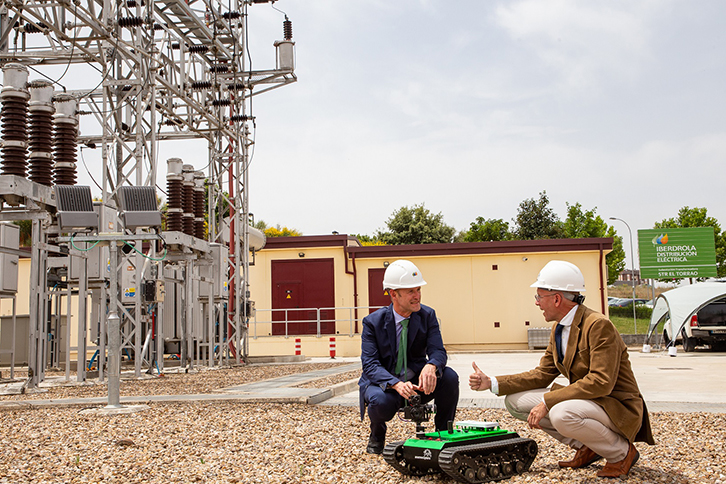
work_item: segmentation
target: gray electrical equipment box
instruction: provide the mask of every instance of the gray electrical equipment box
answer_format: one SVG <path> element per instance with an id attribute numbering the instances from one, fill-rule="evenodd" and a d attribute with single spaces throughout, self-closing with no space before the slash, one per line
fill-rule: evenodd
<path id="1" fill-rule="evenodd" d="M 108 280 L 110 277 L 110 258 L 108 245 L 104 244 L 98 244 L 94 247 L 85 253 L 87 262 L 87 277 L 89 281 Z M 116 209 L 107 205 L 98 203 L 94 203 L 94 210 L 103 221 L 102 232 L 115 232 L 119 231 L 119 224 Z M 78 280 L 80 273 L 80 265 L 84 259 L 77 257 L 71 257 L 70 272 L 69 277 L 73 280 Z M 74 242 L 77 248 L 82 249 L 94 245 L 91 243 L 84 243 Z"/>
<path id="2" fill-rule="evenodd" d="M 210 284 L 206 281 L 211 281 L 211 283 L 214 298 L 228 298 L 228 288 L 227 273 L 229 248 L 225 245 L 212 243 L 210 252 L 212 260 L 210 265 L 199 265 L 200 275 L 206 280 L 200 283 L 200 295 L 203 297 L 209 297 Z"/>
<path id="3" fill-rule="evenodd" d="M 121 265 L 119 275 L 121 302 L 124 303 L 134 303 L 141 294 L 141 288 L 137 286 L 136 277 L 136 268 L 128 260 Z"/>
<path id="4" fill-rule="evenodd" d="M 154 187 L 148 186 L 123 186 L 118 188 L 118 199 L 121 210 L 121 218 L 123 223 L 126 228 L 133 231 L 137 228 L 161 227 L 161 214 L 158 209 L 156 194 Z"/>
<path id="5" fill-rule="evenodd" d="M 60 230 L 65 232 L 72 231 L 85 230 L 98 231 L 99 219 L 98 214 L 94 211 L 90 188 L 89 186 L 71 185 L 55 185 L 55 191 L 57 202 L 57 219 Z"/>
<path id="6" fill-rule="evenodd" d="M 14 293 L 18 291 L 18 270 L 19 256 L 17 255 L 0 252 L 0 291 Z M 19 250 L 19 226 L 8 223 L 0 223 L 0 246 L 15 250 Z"/>

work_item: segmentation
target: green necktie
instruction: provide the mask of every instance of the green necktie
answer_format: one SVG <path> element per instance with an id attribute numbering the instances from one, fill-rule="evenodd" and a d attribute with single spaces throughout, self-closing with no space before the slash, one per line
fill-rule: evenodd
<path id="1" fill-rule="evenodd" d="M 401 321 L 402 328 L 400 336 L 399 345 L 398 356 L 397 363 L 395 369 L 396 376 L 401 376 L 402 370 L 405 372 L 407 368 L 407 339 L 408 327 L 409 319 L 405 319 Z"/>

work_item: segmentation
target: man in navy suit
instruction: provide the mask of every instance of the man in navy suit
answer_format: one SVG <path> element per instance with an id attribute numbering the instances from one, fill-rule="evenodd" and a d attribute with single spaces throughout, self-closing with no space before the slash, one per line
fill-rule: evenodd
<path id="1" fill-rule="evenodd" d="M 453 421 L 459 396 L 459 377 L 454 370 L 446 366 L 447 356 L 443 343 L 437 318 L 434 309 L 421 304 L 421 286 L 426 284 L 416 266 L 408 260 L 397 260 L 389 265 L 384 275 L 383 289 L 389 291 L 392 303 L 387 307 L 381 308 L 363 319 L 362 346 L 362 375 L 359 381 L 361 418 L 364 418 L 366 405 L 369 413 L 371 432 L 367 447 L 367 453 L 381 454 L 385 444 L 386 422 L 392 419 L 409 398 L 418 393 L 422 395 L 424 403 L 435 399 L 437 410 L 434 421 L 437 430 L 445 430 L 449 421 Z"/>

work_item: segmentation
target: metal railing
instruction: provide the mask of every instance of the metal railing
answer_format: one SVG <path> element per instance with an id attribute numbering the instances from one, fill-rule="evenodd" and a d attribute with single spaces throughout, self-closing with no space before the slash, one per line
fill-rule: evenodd
<path id="1" fill-rule="evenodd" d="M 309 336 L 314 335 L 318 337 L 325 335 L 345 334 L 342 328 L 347 327 L 349 337 L 360 332 L 362 319 L 368 314 L 370 309 L 378 309 L 383 306 L 360 306 L 356 307 L 334 307 L 312 308 L 264 309 L 255 308 L 254 316 L 250 321 L 250 334 L 253 339 L 264 337 L 282 336 L 286 337 L 305 335 Z M 290 331 L 290 324 L 314 324 L 316 329 L 315 333 L 295 333 Z M 273 325 L 284 325 L 284 334 L 273 334 Z M 322 333 L 323 324 L 329 324 L 333 322 L 333 333 Z M 315 312 L 315 318 L 299 319 L 302 312 Z M 269 314 L 269 319 L 260 320 L 261 315 Z M 274 314 L 281 314 L 280 320 L 273 320 Z M 332 319 L 328 317 L 330 312 L 334 315 Z M 266 328 L 262 332 L 258 329 L 262 327 Z M 354 316 L 358 310 L 358 317 Z M 291 315 L 295 319 L 290 319 Z"/>

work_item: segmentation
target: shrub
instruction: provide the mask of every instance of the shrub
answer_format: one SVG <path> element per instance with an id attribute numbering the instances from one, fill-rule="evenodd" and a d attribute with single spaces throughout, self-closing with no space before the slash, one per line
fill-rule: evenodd
<path id="1" fill-rule="evenodd" d="M 633 310 L 632 306 L 628 306 L 624 307 L 609 307 L 609 314 L 612 316 L 629 317 L 633 317 Z M 643 319 L 650 320 L 652 312 L 652 308 L 647 307 L 643 305 L 636 305 L 636 309 L 635 311 L 637 319 Z"/>

